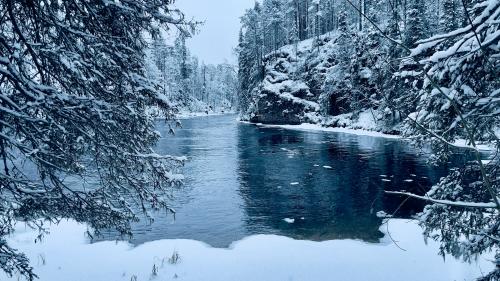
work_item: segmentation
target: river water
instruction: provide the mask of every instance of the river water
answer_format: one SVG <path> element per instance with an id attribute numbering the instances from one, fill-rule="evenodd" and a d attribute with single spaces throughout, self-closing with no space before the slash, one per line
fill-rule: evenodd
<path id="1" fill-rule="evenodd" d="M 172 207 L 176 210 L 176 215 L 157 214 L 154 224 L 144 223 L 134 224 L 132 243 L 138 245 L 146 242 L 164 239 L 191 239 L 201 241 L 216 247 L 227 247 L 233 242 L 255 234 L 274 234 L 298 239 L 320 241 L 338 239 L 354 239 L 375 243 L 384 236 L 379 230 L 383 221 L 377 216 L 377 212 L 382 211 L 400 218 L 409 218 L 423 209 L 422 202 L 410 200 L 403 202 L 407 198 L 385 195 L 384 190 L 405 190 L 422 194 L 447 173 L 450 168 L 460 165 L 468 158 L 461 154 L 455 155 L 449 163 L 435 167 L 427 163 L 427 157 L 403 140 L 327 132 L 290 130 L 280 128 L 259 126 L 237 122 L 235 114 L 212 117 L 201 117 L 183 120 L 181 129 L 177 130 L 175 136 L 169 136 L 167 127 L 160 124 L 159 129 L 163 136 L 157 148 L 159 153 L 187 156 L 189 160 L 184 168 L 185 184 L 173 191 Z M 113 232 L 107 232 L 104 238 L 110 240 L 117 238 Z"/>

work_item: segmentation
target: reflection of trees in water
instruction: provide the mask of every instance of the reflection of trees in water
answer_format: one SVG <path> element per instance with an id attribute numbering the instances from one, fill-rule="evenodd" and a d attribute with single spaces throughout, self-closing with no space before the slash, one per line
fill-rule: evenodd
<path id="1" fill-rule="evenodd" d="M 246 237 L 245 228 L 241 227 L 240 206 L 236 192 L 238 185 L 235 169 L 237 158 L 236 142 L 237 138 L 235 117 L 224 116 L 206 118 L 196 118 L 183 120 L 183 129 L 177 129 L 175 136 L 168 136 L 168 128 L 162 123 L 156 128 L 164 137 L 158 145 L 158 150 L 162 153 L 172 155 L 186 155 L 189 159 L 184 168 L 185 185 L 172 189 L 171 207 L 178 211 L 176 215 L 161 213 L 155 213 L 155 220 L 153 224 L 146 220 L 134 223 L 133 228 L 134 235 L 129 241 L 135 245 L 150 241 L 165 239 L 192 239 L 202 241 L 216 247 L 228 247 L 232 242 L 237 241 Z M 119 239 L 116 232 L 108 229 L 98 241 Z M 121 239 L 129 239 L 128 236 Z"/>
<path id="2" fill-rule="evenodd" d="M 404 198 L 386 196 L 383 190 L 406 190 L 422 193 L 445 172 L 446 167 L 436 168 L 427 166 L 422 158 L 409 152 L 406 144 L 402 144 L 397 141 L 369 137 L 281 130 L 273 128 L 260 128 L 252 126 L 239 126 L 239 157 L 240 193 L 243 198 L 249 232 L 262 233 L 266 228 L 269 232 L 292 237 L 317 240 L 336 239 L 361 239 L 367 241 L 376 241 L 383 235 L 379 230 L 382 221 L 375 214 L 381 210 L 391 213 L 398 209 L 396 217 L 408 217 L 422 210 L 423 204 L 412 199 L 399 207 Z M 283 221 L 284 218 L 294 218 L 296 223 L 290 224 Z M 386 175 L 391 182 L 383 182 L 381 175 Z M 325 169 L 326 164 L 333 169 Z M 299 185 L 290 185 L 297 181 Z"/>

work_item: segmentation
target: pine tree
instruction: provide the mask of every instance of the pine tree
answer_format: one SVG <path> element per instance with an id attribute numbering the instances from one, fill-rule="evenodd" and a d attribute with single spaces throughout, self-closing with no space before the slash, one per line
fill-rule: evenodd
<path id="1" fill-rule="evenodd" d="M 458 8 L 455 2 L 455 0 L 443 0 L 443 7 L 441 16 L 440 21 L 441 31 L 445 33 L 447 33 L 454 30 L 458 28 L 458 18 L 457 16 L 458 12 Z"/>
<path id="2" fill-rule="evenodd" d="M 407 25 L 405 26 L 404 41 L 403 41 L 406 46 L 410 48 L 414 47 L 416 42 L 420 39 L 424 38 L 427 33 L 427 29 L 425 17 L 426 11 L 425 7 L 424 0 L 413 0 L 408 7 L 407 16 Z"/>
<path id="3" fill-rule="evenodd" d="M 251 102 L 251 93 L 255 86 L 261 81 L 263 72 L 262 69 L 262 59 L 264 55 L 265 47 L 265 39 L 263 36 L 264 30 L 262 14 L 263 10 L 259 2 L 256 2 L 254 8 L 247 10 L 245 14 L 242 18 L 242 30 L 240 34 L 238 50 L 239 69 L 238 73 L 240 84 L 239 94 L 240 98 L 240 108 L 244 114 L 249 109 Z"/>
<path id="4" fill-rule="evenodd" d="M 343 10 L 339 12 L 338 21 L 338 34 L 337 45 L 339 50 L 338 55 L 340 63 L 346 65 L 350 60 L 352 48 L 350 44 L 352 39 L 349 26 L 347 20 L 347 11 Z"/>
<path id="5" fill-rule="evenodd" d="M 320 98 L 323 110 L 322 114 L 327 115 L 337 115 L 349 112 L 351 108 L 348 100 L 353 97 L 351 91 L 352 87 L 350 66 L 352 53 L 352 35 L 347 20 L 347 12 L 344 10 L 340 10 L 338 17 L 338 29 L 337 48 L 335 53 L 338 63 L 334 73 L 328 78 L 325 91 Z"/>
<path id="6" fill-rule="evenodd" d="M 284 6 L 282 0 L 264 0 L 262 6 L 263 4 L 263 13 L 267 15 L 263 19 L 263 27 L 265 42 L 265 47 L 266 53 L 276 52 L 279 47 L 283 46 L 286 42 L 284 35 L 285 33 Z"/>
<path id="7" fill-rule="evenodd" d="M 286 35 L 286 40 L 287 44 L 294 44 L 298 43 L 300 39 L 299 34 L 299 4 L 298 0 L 287 0 L 285 17 L 286 25 L 285 23 Z"/>
<path id="8" fill-rule="evenodd" d="M 188 49 L 186 45 L 186 33 L 181 32 L 177 37 L 174 44 L 176 57 L 179 70 L 179 76 L 177 79 L 178 83 L 181 85 L 178 90 L 179 91 L 176 97 L 176 101 L 185 106 L 189 105 L 190 101 L 191 85 L 191 80 L 192 70 L 190 64 L 190 58 Z"/>

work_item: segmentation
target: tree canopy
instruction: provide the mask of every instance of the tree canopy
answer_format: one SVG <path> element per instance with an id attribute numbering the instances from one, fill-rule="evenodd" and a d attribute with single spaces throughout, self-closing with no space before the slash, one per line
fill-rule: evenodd
<path id="1" fill-rule="evenodd" d="M 130 221 L 137 218 L 138 213 L 132 205 L 136 203 L 142 210 L 167 208 L 168 187 L 181 181 L 183 177 L 175 172 L 184 158 L 157 155 L 152 148 L 160 137 L 155 128 L 155 121 L 146 110 L 152 106 L 160 108 L 167 119 L 172 118 L 172 106 L 161 92 L 157 83 L 145 76 L 145 61 L 146 37 L 158 38 L 162 29 L 178 28 L 183 33 L 190 32 L 194 26 L 185 20 L 181 11 L 169 8 L 174 0 L 76 0 L 66 1 L 0 0 L 0 260 L 0 267 L 9 274 L 18 272 L 33 280 L 35 276 L 25 256 L 6 245 L 4 237 L 12 232 L 15 221 L 26 220 L 43 230 L 43 223 L 34 223 L 37 219 L 52 220 L 63 217 L 87 223 L 97 231 L 103 228 L 114 227 L 124 233 L 128 233 Z"/>

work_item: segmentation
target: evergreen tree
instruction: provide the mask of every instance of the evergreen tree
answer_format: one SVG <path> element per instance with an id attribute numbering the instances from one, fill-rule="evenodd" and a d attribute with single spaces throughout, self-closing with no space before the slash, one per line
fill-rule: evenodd
<path id="1" fill-rule="evenodd" d="M 406 23 L 404 37 L 404 44 L 410 48 L 414 47 L 417 41 L 425 37 L 427 33 L 427 29 L 425 17 L 426 11 L 424 3 L 424 0 L 412 0 L 408 7 Z"/>
<path id="2" fill-rule="evenodd" d="M 286 40 L 288 44 L 294 44 L 298 43 L 300 39 L 299 34 L 299 0 L 287 0 L 285 17 L 286 25 L 285 23 L 286 31 Z"/>
<path id="3" fill-rule="evenodd" d="M 447 33 L 454 30 L 458 28 L 458 8 L 455 2 L 455 0 L 443 0 L 443 7 L 440 21 L 441 29 L 442 32 Z"/>
<path id="4" fill-rule="evenodd" d="M 186 34 L 180 33 L 177 37 L 174 44 L 178 67 L 179 67 L 179 77 L 176 79 L 180 85 L 178 94 L 176 96 L 176 101 L 186 106 L 189 102 L 189 96 L 191 92 L 191 87 L 190 87 L 192 71 L 189 60 L 190 58 L 187 46 L 186 45 Z"/>
<path id="5" fill-rule="evenodd" d="M 180 182 L 182 177 L 176 174 L 177 167 L 183 162 L 182 158 L 158 155 L 152 149 L 160 137 L 155 129 L 155 122 L 147 110 L 153 106 L 158 107 L 166 118 L 172 117 L 173 109 L 169 100 L 157 90 L 160 85 L 148 79 L 145 55 L 148 43 L 144 36 L 159 37 L 160 29 L 192 27 L 178 10 L 170 9 L 172 0 L 102 1 L 23 1 L 1 0 L 0 41 L 0 155 L 1 160 L 0 180 L 0 267 L 9 275 L 19 273 L 31 281 L 35 275 L 25 256 L 9 247 L 4 238 L 13 232 L 14 223 L 20 219 L 31 223 L 39 219 L 56 220 L 62 217 L 88 223 L 97 233 L 104 228 L 115 228 L 123 234 L 129 233 L 131 221 L 139 216 L 123 198 L 135 198 L 140 205 L 169 210 L 166 200 L 171 185 Z M 75 189 L 64 180 L 67 176 L 99 183 L 90 190 Z M 31 173 L 22 163 L 29 163 L 37 172 Z M 42 224 L 35 224 L 42 230 Z"/>
<path id="6" fill-rule="evenodd" d="M 262 79 L 262 58 L 264 55 L 265 44 L 263 34 L 264 26 L 263 28 L 262 10 L 261 5 L 256 1 L 254 8 L 248 10 L 242 20 L 242 31 L 240 34 L 238 50 L 239 58 L 239 67 L 238 71 L 240 87 L 239 91 L 240 101 L 240 106 L 243 113 L 249 109 L 251 102 L 251 93 L 254 88 Z"/>
<path id="7" fill-rule="evenodd" d="M 422 144 L 432 143 L 435 161 L 445 161 L 452 152 L 453 143 L 458 139 L 466 139 L 474 149 L 475 160 L 456 170 L 429 191 L 426 198 L 435 203 L 440 200 L 445 204 L 430 204 L 420 216 L 427 236 L 440 241 L 442 252 L 470 261 L 478 255 L 495 250 L 498 265 L 499 256 L 498 248 L 500 220 L 500 208 L 498 196 L 500 192 L 499 171 L 499 162 L 496 157 L 489 165 L 485 165 L 477 148 L 478 143 L 484 141 L 494 144 L 497 151 L 500 147 L 498 135 L 495 131 L 500 125 L 498 117 L 498 100 L 500 85 L 497 66 L 499 51 L 490 44 L 498 44 L 498 26 L 491 26 L 491 22 L 499 19 L 500 1 L 481 1 L 474 12 L 474 27 L 470 26 L 460 31 L 452 30 L 448 33 L 421 40 L 419 46 L 411 52 L 412 59 L 425 63 L 419 70 L 427 74 L 414 93 L 418 105 L 407 119 L 407 134 Z M 494 271 L 483 280 L 497 280 L 500 275 L 500 271 L 498 267 Z M 458 206 L 453 202 L 463 202 Z M 496 36 L 495 40 L 490 39 Z"/>

